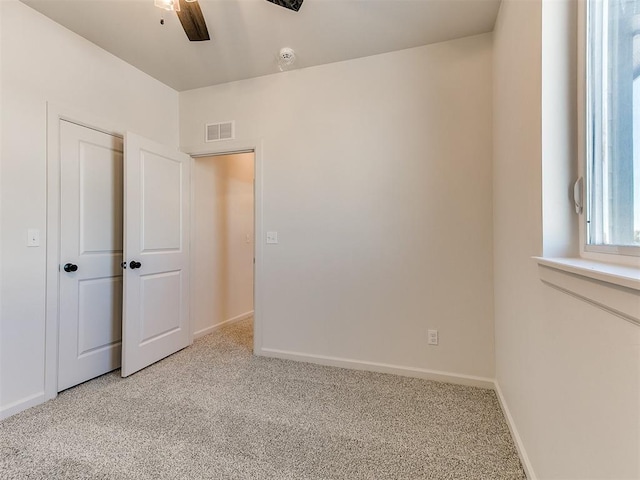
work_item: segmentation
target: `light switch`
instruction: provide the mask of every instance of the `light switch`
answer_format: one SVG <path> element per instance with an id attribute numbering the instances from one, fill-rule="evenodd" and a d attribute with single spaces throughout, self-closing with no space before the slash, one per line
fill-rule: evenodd
<path id="1" fill-rule="evenodd" d="M 278 242 L 278 233 L 273 231 L 271 231 L 266 233 L 266 243 L 269 244 L 277 244 Z"/>
<path id="2" fill-rule="evenodd" d="M 39 229 L 28 229 L 27 236 L 28 236 L 27 241 L 27 246 L 30 247 L 36 247 L 40 246 L 40 233 Z"/>

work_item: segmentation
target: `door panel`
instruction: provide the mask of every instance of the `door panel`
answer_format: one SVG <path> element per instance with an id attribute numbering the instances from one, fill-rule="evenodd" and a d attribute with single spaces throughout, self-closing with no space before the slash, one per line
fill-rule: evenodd
<path id="1" fill-rule="evenodd" d="M 86 322 L 81 322 L 79 326 L 78 341 L 78 352 L 80 357 L 92 352 L 119 343 L 121 339 L 122 295 L 123 282 L 122 276 L 114 277 L 98 278 L 79 282 L 79 318 L 92 318 L 91 328 L 87 328 Z"/>
<path id="2" fill-rule="evenodd" d="M 181 153 L 127 132 L 125 139 L 125 248 L 128 265 L 124 281 L 123 349 L 122 364 L 122 376 L 127 376 L 187 346 L 190 342 L 188 289 L 189 275 L 189 187 L 190 157 Z M 132 262 L 140 262 L 140 268 L 131 268 Z"/>
<path id="3" fill-rule="evenodd" d="M 80 208 L 81 220 L 81 252 L 86 253 L 122 253 L 123 233 L 123 158 L 121 150 L 115 157 L 111 150 L 91 144 L 82 143 L 81 148 L 80 162 L 81 188 Z M 110 198 L 112 201 L 103 201 Z"/>
<path id="4" fill-rule="evenodd" d="M 142 249 L 145 252 L 157 251 L 180 250 L 181 246 L 182 166 L 181 162 L 151 152 L 143 151 L 141 155 L 141 171 L 143 188 L 142 195 L 142 218 L 143 226 Z"/>
<path id="5" fill-rule="evenodd" d="M 181 278 L 181 271 L 175 271 L 141 276 L 141 313 L 141 344 L 144 344 L 161 336 L 173 332 L 180 327 L 180 311 L 182 299 Z"/>
<path id="6" fill-rule="evenodd" d="M 122 299 L 121 291 L 122 279 L 122 238 L 123 150 L 122 139 L 65 121 L 60 121 L 61 170 L 60 227 L 60 285 L 58 385 L 60 391 L 120 367 L 121 349 Z M 65 272 L 63 267 L 67 262 L 78 266 L 77 272 Z"/>

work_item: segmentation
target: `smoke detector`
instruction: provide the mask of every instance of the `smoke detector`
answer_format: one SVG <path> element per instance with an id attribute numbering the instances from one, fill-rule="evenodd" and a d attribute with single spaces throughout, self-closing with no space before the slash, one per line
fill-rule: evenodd
<path id="1" fill-rule="evenodd" d="M 296 60 L 296 56 L 294 50 L 288 47 L 283 47 L 280 51 L 278 55 L 278 66 L 281 72 L 292 68 Z"/>

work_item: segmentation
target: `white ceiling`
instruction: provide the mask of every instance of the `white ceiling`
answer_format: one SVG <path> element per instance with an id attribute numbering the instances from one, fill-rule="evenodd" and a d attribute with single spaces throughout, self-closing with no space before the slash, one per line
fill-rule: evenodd
<path id="1" fill-rule="evenodd" d="M 207 42 L 189 42 L 174 12 L 165 12 L 155 7 L 153 0 L 21 0 L 26 4 L 178 91 L 270 74 L 278 71 L 276 60 L 279 50 L 286 46 L 294 48 L 297 58 L 296 67 L 300 68 L 378 54 L 492 31 L 501 0 L 305 0 L 300 11 L 296 13 L 263 0 L 199 0 L 212 40 Z M 160 26 L 160 18 L 164 13 L 165 25 Z"/>

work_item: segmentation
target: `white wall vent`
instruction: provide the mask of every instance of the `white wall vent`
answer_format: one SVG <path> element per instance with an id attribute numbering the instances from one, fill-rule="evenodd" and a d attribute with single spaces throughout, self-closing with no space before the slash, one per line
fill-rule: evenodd
<path id="1" fill-rule="evenodd" d="M 205 133 L 205 142 L 212 142 L 217 141 L 234 139 L 235 128 L 234 127 L 234 121 L 229 121 L 225 122 L 209 124 L 206 124 Z"/>

